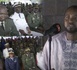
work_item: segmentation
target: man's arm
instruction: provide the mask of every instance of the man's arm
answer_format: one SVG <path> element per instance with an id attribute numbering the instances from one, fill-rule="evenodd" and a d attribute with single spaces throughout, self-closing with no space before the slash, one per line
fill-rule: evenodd
<path id="1" fill-rule="evenodd" d="M 17 62 L 16 66 L 16 70 L 20 70 L 19 60 L 17 56 L 16 58 Z"/>
<path id="2" fill-rule="evenodd" d="M 29 35 L 31 32 L 30 28 L 28 27 L 26 27 L 26 28 L 28 32 Z"/>
<path id="3" fill-rule="evenodd" d="M 44 46 L 42 53 L 37 54 L 36 58 L 37 57 L 39 57 L 35 59 L 37 59 L 37 64 L 40 69 L 41 67 L 41 70 L 49 70 L 49 43 L 48 39 Z M 51 67 L 52 69 L 50 70 L 55 70 L 54 67 L 54 61 L 53 52 L 54 54 L 53 48 L 53 44 L 52 46 L 53 42 L 51 42 L 51 50 L 52 48 L 51 55 L 51 62 L 52 60 Z M 40 57 L 38 56 L 41 55 Z"/>
<path id="4" fill-rule="evenodd" d="M 42 70 L 48 70 L 48 49 L 47 51 L 48 46 L 48 42 L 46 42 L 44 46 L 43 51 L 39 53 L 38 52 L 36 56 L 37 62 L 37 66 Z"/>
<path id="5" fill-rule="evenodd" d="M 17 30 L 16 26 L 14 24 L 13 20 L 11 20 L 11 25 L 12 27 L 11 32 L 11 36 L 19 36 L 19 32 Z"/>
<path id="6" fill-rule="evenodd" d="M 5 59 L 5 66 L 6 70 L 10 70 L 9 67 L 8 61 L 9 60 Z"/>

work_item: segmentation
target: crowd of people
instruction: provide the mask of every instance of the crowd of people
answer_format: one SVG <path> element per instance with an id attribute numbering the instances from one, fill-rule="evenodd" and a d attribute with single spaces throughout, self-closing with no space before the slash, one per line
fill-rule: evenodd
<path id="1" fill-rule="evenodd" d="M 26 37 L 22 38 L 24 37 L 10 38 L 5 39 L 2 37 L 0 41 L 0 58 L 2 61 L 2 63 L 0 63 L 1 65 L 3 62 L 3 66 L 1 66 L 5 69 L 3 70 L 12 70 L 10 69 L 17 70 L 38 70 L 36 63 L 36 52 L 40 51 L 41 50 L 43 46 L 41 46 L 41 41 L 40 43 L 41 39 L 40 37 L 28 37 L 30 36 Z M 13 57 L 14 61 L 10 61 Z M 18 63 L 14 63 L 15 59 L 17 62 Z"/>
<path id="2" fill-rule="evenodd" d="M 43 19 L 41 13 L 40 9 L 41 11 L 41 6 L 37 4 L 31 4 L 33 5 L 29 4 L 30 5 L 27 4 L 25 5 L 19 2 L 17 2 L 12 5 L 11 3 L 7 4 L 2 4 L 1 2 L 0 6 L 1 12 L 0 10 L 1 18 L 0 16 L 1 20 L 0 18 L 1 24 L 1 28 L 2 34 L 1 32 L 0 36 L 12 36 L 25 35 L 30 34 L 28 35 L 39 36 L 43 36 L 44 29 L 43 24 Z"/>

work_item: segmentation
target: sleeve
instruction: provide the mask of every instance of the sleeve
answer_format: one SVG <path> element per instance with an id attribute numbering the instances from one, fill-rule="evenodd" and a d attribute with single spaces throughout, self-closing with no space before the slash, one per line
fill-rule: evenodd
<path id="1" fill-rule="evenodd" d="M 33 23 L 31 14 L 27 16 L 27 22 L 30 27 L 32 27 L 31 23 L 32 24 Z"/>
<path id="2" fill-rule="evenodd" d="M 37 61 L 37 65 L 40 69 L 44 70 L 48 70 L 48 48 L 47 50 L 48 46 L 48 40 L 45 44 L 42 52 L 37 53 L 36 57 Z"/>
<path id="3" fill-rule="evenodd" d="M 29 26 L 24 14 L 22 12 L 22 17 L 24 18 L 25 22 L 25 26 L 28 27 L 29 27 Z"/>
<path id="4" fill-rule="evenodd" d="M 19 32 L 17 30 L 16 26 L 14 24 L 13 20 L 11 20 L 11 25 L 12 29 L 11 32 L 11 36 L 19 36 Z"/>
<path id="5" fill-rule="evenodd" d="M 49 42 L 48 39 L 44 46 L 42 53 L 37 53 L 36 57 L 37 55 L 37 63 L 38 67 L 42 70 L 49 70 Z M 51 69 L 54 68 L 54 48 L 53 41 L 51 41 Z"/>
<path id="6" fill-rule="evenodd" d="M 30 27 L 29 26 L 27 22 L 25 18 L 26 26 L 26 27 Z"/>
<path id="7" fill-rule="evenodd" d="M 10 70 L 9 67 L 8 61 L 9 60 L 5 59 L 5 66 L 6 70 Z"/>

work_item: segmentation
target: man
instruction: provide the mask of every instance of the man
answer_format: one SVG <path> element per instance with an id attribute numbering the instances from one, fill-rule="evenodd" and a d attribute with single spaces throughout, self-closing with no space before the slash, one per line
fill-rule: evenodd
<path id="1" fill-rule="evenodd" d="M 29 52 L 31 51 L 30 48 L 26 48 L 24 51 L 24 54 L 22 56 L 22 61 L 24 69 L 25 70 L 36 70 L 35 65 L 35 61 L 33 53 Z"/>
<path id="2" fill-rule="evenodd" d="M 30 33 L 30 30 L 27 23 L 25 19 L 25 17 L 23 13 L 21 13 L 21 4 L 19 3 L 15 3 L 14 6 L 14 11 L 15 11 L 13 15 L 12 14 L 10 18 L 12 18 L 16 27 L 20 34 L 21 35 L 26 35 L 26 33 Z"/>
<path id="3" fill-rule="evenodd" d="M 64 24 L 66 31 L 52 37 L 51 46 L 51 52 L 49 52 L 49 42 L 48 41 L 46 42 L 44 47 L 43 50 L 41 57 L 37 60 L 37 64 L 38 63 L 40 63 L 41 60 L 41 63 L 40 65 L 38 64 L 39 68 L 40 66 L 42 70 L 55 70 L 53 69 L 58 70 L 77 70 L 77 6 L 72 6 L 70 7 L 66 10 L 64 21 Z M 50 65 L 49 62 L 50 55 L 49 54 L 51 53 Z M 38 55 L 37 56 L 38 58 Z M 39 60 L 40 58 L 40 61 Z"/>
<path id="4" fill-rule="evenodd" d="M 0 36 L 16 36 L 20 34 L 18 33 L 16 28 L 12 20 L 12 18 L 11 20 L 8 16 L 7 8 L 5 6 L 1 5 L 0 6 Z"/>
<path id="5" fill-rule="evenodd" d="M 25 14 L 21 13 L 21 4 L 19 3 L 15 3 L 14 6 L 14 11 L 15 11 L 13 15 L 10 16 L 11 20 L 12 18 L 16 27 L 19 32 L 20 36 L 21 35 L 34 34 L 34 33 L 38 35 L 38 34 L 42 35 L 42 34 L 35 32 L 31 31 L 28 25 L 24 15 Z"/>
<path id="6" fill-rule="evenodd" d="M 3 49 L 3 56 L 5 59 L 9 57 L 9 54 L 8 49 L 10 48 L 9 43 L 7 43 L 3 46 L 5 46 L 5 49 Z"/>
<path id="7" fill-rule="evenodd" d="M 19 64 L 18 57 L 17 58 L 14 54 L 14 51 L 12 49 L 8 49 L 9 54 L 9 58 L 5 59 L 5 66 L 6 70 L 20 70 L 20 68 Z"/>
<path id="8" fill-rule="evenodd" d="M 28 22 L 29 25 L 31 30 L 35 31 L 40 32 L 44 31 L 43 22 L 43 18 L 41 14 L 41 12 L 39 12 L 39 5 L 37 4 L 33 7 L 33 11 L 29 14 L 27 18 Z"/>

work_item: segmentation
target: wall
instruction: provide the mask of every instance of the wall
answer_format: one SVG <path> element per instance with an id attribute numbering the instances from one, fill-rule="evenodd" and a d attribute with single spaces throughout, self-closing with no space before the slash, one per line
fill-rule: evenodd
<path id="1" fill-rule="evenodd" d="M 64 19 L 63 21 L 64 17 L 64 13 L 67 8 L 68 7 L 72 5 L 77 5 L 77 0 L 43 0 L 42 5 L 42 12 L 44 20 L 44 26 L 47 30 L 52 24 L 56 23 L 60 23 L 62 28 L 63 31 L 64 29 L 64 25 L 63 27 Z"/>

